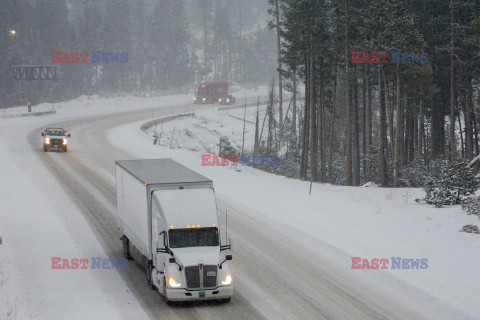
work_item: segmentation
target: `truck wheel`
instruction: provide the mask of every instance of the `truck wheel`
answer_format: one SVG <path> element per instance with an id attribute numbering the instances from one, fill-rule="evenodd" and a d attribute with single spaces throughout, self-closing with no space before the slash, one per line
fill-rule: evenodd
<path id="1" fill-rule="evenodd" d="M 123 254 L 126 259 L 130 260 L 134 259 L 133 258 L 130 253 L 129 246 L 129 239 L 125 236 L 124 235 L 122 239 L 123 247 Z"/>
<path id="2" fill-rule="evenodd" d="M 148 261 L 146 270 L 147 274 L 146 273 L 146 278 L 148 286 L 150 286 L 152 290 L 155 290 L 156 288 L 153 283 L 152 276 L 153 269 L 154 269 L 152 261 Z"/>
<path id="3" fill-rule="evenodd" d="M 47 152 L 48 150 L 46 146 L 44 144 L 43 148 L 44 152 Z"/>
<path id="4" fill-rule="evenodd" d="M 231 301 L 231 297 L 222 299 L 220 300 L 224 303 L 229 303 Z"/>
<path id="5" fill-rule="evenodd" d="M 67 152 L 67 147 L 66 146 L 62 148 L 63 152 Z"/>

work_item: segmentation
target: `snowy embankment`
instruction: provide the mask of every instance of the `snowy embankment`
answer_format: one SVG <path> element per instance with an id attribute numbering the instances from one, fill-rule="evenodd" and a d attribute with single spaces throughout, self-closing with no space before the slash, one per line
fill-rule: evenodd
<path id="1" fill-rule="evenodd" d="M 37 152 L 41 152 L 41 138 L 33 149 L 26 136 L 36 128 L 60 121 L 79 119 L 97 115 L 115 114 L 119 112 L 164 107 L 169 108 L 173 105 L 185 105 L 185 114 L 193 107 L 191 94 L 160 97 L 144 98 L 130 96 L 119 98 L 81 98 L 66 102 L 33 106 L 32 112 L 56 111 L 37 117 L 25 116 L 27 107 L 18 107 L 0 111 L 0 115 L 5 114 L 5 118 L 0 118 L 0 141 L 2 177 L 0 183 L 0 319 L 133 319 L 147 319 L 147 315 L 116 270 L 108 269 L 93 269 L 90 261 L 88 269 L 52 269 L 52 256 L 68 259 L 89 259 L 93 257 L 108 258 L 80 211 L 59 182 L 37 157 Z M 255 97 L 266 93 L 262 89 L 238 90 L 239 96 Z M 50 153 L 48 157 L 57 157 L 63 154 Z"/>
<path id="2" fill-rule="evenodd" d="M 208 111 L 196 112 L 195 117 L 183 117 L 156 127 L 157 134 L 161 131 L 160 146 L 153 146 L 152 129 L 146 134 L 139 129 L 143 122 L 133 123 L 112 130 L 109 135 L 111 142 L 141 158 L 171 158 L 214 180 L 217 196 L 242 210 L 261 223 L 266 223 L 303 244 L 312 251 L 335 262 L 340 269 L 353 273 L 360 279 L 389 291 L 399 287 L 427 300 L 430 294 L 474 318 L 480 318 L 480 279 L 477 274 L 480 269 L 480 236 L 458 232 L 464 224 L 480 224 L 478 217 L 466 215 L 458 206 L 440 209 L 428 205 L 415 203 L 415 199 L 423 197 L 423 190 L 408 188 L 343 187 L 326 184 L 314 184 L 309 196 L 309 183 L 270 174 L 248 167 L 222 167 L 202 166 L 201 153 L 210 152 L 218 154 L 218 138 L 227 134 L 235 147 L 241 146 L 243 122 L 243 109 L 216 112 Z M 388 259 L 388 270 L 352 269 L 352 257 Z M 392 257 L 407 259 L 428 259 L 428 267 L 424 269 L 392 269 Z M 246 132 L 246 153 L 251 150 L 254 131 L 255 108 L 250 108 L 247 115 Z M 331 252 L 320 251 L 316 245 L 318 241 L 331 244 Z M 419 298 L 418 305 L 426 302 Z"/>

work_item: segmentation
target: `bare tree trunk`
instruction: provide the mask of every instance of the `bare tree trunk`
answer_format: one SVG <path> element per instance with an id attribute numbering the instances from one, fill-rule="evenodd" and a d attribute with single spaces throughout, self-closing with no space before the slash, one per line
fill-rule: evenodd
<path id="1" fill-rule="evenodd" d="M 372 103 L 371 86 L 369 76 L 367 71 L 366 79 L 367 91 L 367 104 L 366 117 L 367 127 L 366 125 L 367 131 L 366 135 L 367 137 L 366 139 L 367 143 L 367 154 L 372 144 L 372 124 L 373 120 L 372 115 Z"/>
<path id="2" fill-rule="evenodd" d="M 259 147 L 260 143 L 259 138 L 259 111 L 260 101 L 260 97 L 258 97 L 256 114 L 255 131 L 254 151 L 254 156 L 259 154 Z"/>
<path id="3" fill-rule="evenodd" d="M 322 77 L 320 84 L 320 108 L 318 113 L 319 117 L 318 121 L 319 131 L 319 139 L 320 171 L 320 182 L 325 182 L 326 167 L 325 164 L 325 112 L 324 85 L 324 81 Z"/>
<path id="4" fill-rule="evenodd" d="M 336 108 L 337 100 L 337 86 L 338 68 L 338 64 L 339 63 L 335 62 L 335 68 L 333 88 L 333 102 L 330 128 L 329 143 L 329 147 L 328 177 L 328 181 L 333 184 L 333 152 L 334 154 L 333 145 L 333 140 L 335 129 Z M 336 55 L 336 57 L 335 61 L 337 61 L 338 55 Z"/>
<path id="5" fill-rule="evenodd" d="M 366 77 L 365 73 L 363 78 L 362 85 L 362 120 L 362 169 L 363 173 L 362 177 L 366 177 L 367 165 L 367 161 L 366 163 L 367 157 L 367 114 L 366 116 L 367 110 L 367 96 L 366 98 L 367 90 Z M 364 71 L 366 74 L 367 70 L 366 67 L 365 67 Z"/>
<path id="6" fill-rule="evenodd" d="M 451 31 L 450 48 L 450 124 L 449 137 L 450 143 L 449 142 L 450 149 L 449 156 L 449 160 L 452 161 L 454 156 L 456 152 L 455 133 L 455 111 L 454 82 L 453 47 L 453 5 L 451 0 L 450 3 L 450 13 L 451 17 L 450 24 Z"/>
<path id="7" fill-rule="evenodd" d="M 417 158 L 421 158 L 425 155 L 424 148 L 427 148 L 424 144 L 425 138 L 425 125 L 424 120 L 423 99 L 423 94 L 420 98 L 420 102 L 418 118 L 418 122 L 419 128 L 418 127 L 419 134 L 419 138 L 417 150 Z M 423 92 L 423 86 L 421 86 L 421 92 Z"/>
<path id="8" fill-rule="evenodd" d="M 458 121 L 460 137 L 461 153 L 462 157 L 465 157 L 465 152 L 464 143 L 462 127 L 461 122 L 460 115 L 457 119 Z"/>
<path id="9" fill-rule="evenodd" d="M 414 153 L 415 143 L 414 138 L 416 133 L 415 118 L 413 114 L 412 106 L 409 103 L 407 95 L 405 91 L 403 92 L 406 114 L 405 146 L 406 145 L 405 151 L 406 155 L 404 158 L 404 164 L 402 165 L 406 165 L 413 161 L 415 155 Z"/>
<path id="10" fill-rule="evenodd" d="M 399 66 L 397 62 L 396 79 L 397 77 L 396 84 L 397 87 L 396 98 L 397 115 L 396 120 L 396 139 L 395 143 L 394 166 L 394 186 L 399 188 L 402 170 L 404 163 L 404 110 L 403 106 L 401 102 L 400 81 L 400 75 Z"/>
<path id="11" fill-rule="evenodd" d="M 386 116 L 385 95 L 384 90 L 382 86 L 381 73 L 381 66 L 379 66 L 378 76 L 379 90 L 379 114 L 380 118 L 379 127 L 379 177 L 380 183 L 383 187 L 387 186 L 387 168 L 386 159 L 387 137 L 387 121 Z"/>
<path id="12" fill-rule="evenodd" d="M 395 106 L 394 105 L 396 91 L 393 91 L 390 100 L 390 89 L 389 84 L 385 83 L 386 96 L 387 120 L 387 126 L 389 134 L 390 139 L 387 141 L 387 154 L 391 155 L 392 159 L 394 159 L 395 147 L 396 141 L 395 136 L 394 113 Z M 386 76 L 383 81 L 386 82 Z M 390 141 L 390 144 L 388 144 L 388 141 Z"/>
<path id="13" fill-rule="evenodd" d="M 293 74 L 293 98 L 292 96 L 293 102 L 292 100 L 293 105 L 292 114 L 292 118 L 291 129 L 294 136 L 296 137 L 296 132 L 297 112 L 297 80 L 296 71 L 294 71 Z"/>
<path id="14" fill-rule="evenodd" d="M 359 125 L 359 110 L 358 103 L 359 105 L 358 96 L 358 85 L 356 82 L 353 89 L 353 98 L 354 100 L 353 107 L 353 153 L 354 157 L 353 162 L 353 185 L 357 187 L 360 183 L 360 143 L 359 138 L 360 134 Z"/>
<path id="15" fill-rule="evenodd" d="M 284 131 L 281 127 L 283 122 L 283 76 L 281 70 L 282 70 L 281 55 L 281 47 L 280 24 L 279 0 L 275 0 L 275 17 L 277 40 L 278 67 L 279 79 L 279 118 L 280 132 Z"/>
<path id="16" fill-rule="evenodd" d="M 471 93 L 471 101 L 470 99 L 471 107 L 471 111 L 473 123 L 474 133 L 474 138 L 475 150 L 477 155 L 480 154 L 479 145 L 479 141 L 476 117 L 476 111 L 475 113 L 476 105 L 475 101 L 473 98 L 473 93 Z"/>
<path id="17" fill-rule="evenodd" d="M 305 96 L 303 116 L 301 140 L 302 142 L 300 173 L 300 179 L 306 180 L 307 174 L 308 161 L 309 131 L 309 125 L 310 121 L 309 117 L 310 103 L 310 86 L 309 57 L 307 53 L 305 56 Z"/>
<path id="18" fill-rule="evenodd" d="M 349 41 L 348 30 L 348 23 L 345 23 L 345 61 L 345 82 L 346 90 L 345 94 L 346 104 L 346 168 L 345 172 L 346 180 L 346 186 L 353 186 L 352 157 L 352 119 L 351 100 L 350 85 L 349 76 L 348 45 Z M 344 1 L 344 9 L 346 12 L 346 5 Z"/>
<path id="19" fill-rule="evenodd" d="M 310 159 L 310 163 L 311 181 L 318 182 L 318 148 L 317 125 L 317 113 L 316 98 L 317 94 L 316 81 L 315 67 L 314 62 L 314 55 L 313 51 L 310 51 L 310 65 L 309 69 L 310 77 L 310 91 L 309 89 L 310 97 Z"/>
<path id="20" fill-rule="evenodd" d="M 464 108 L 463 112 L 464 116 L 465 126 L 465 157 L 470 160 L 473 159 L 473 131 L 472 120 L 471 103 L 470 90 L 467 90 L 465 94 L 465 103 L 463 104 Z"/>

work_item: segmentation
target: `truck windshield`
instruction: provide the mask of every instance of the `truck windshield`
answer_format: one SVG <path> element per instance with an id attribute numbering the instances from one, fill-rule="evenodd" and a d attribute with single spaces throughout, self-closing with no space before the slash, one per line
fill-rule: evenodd
<path id="1" fill-rule="evenodd" d="M 61 129 L 47 129 L 47 135 L 61 136 L 65 136 L 65 131 Z"/>
<path id="2" fill-rule="evenodd" d="M 206 228 L 173 229 L 169 230 L 169 244 L 170 248 L 182 248 L 186 247 L 209 246 L 218 246 L 219 244 L 218 229 L 214 227 Z"/>

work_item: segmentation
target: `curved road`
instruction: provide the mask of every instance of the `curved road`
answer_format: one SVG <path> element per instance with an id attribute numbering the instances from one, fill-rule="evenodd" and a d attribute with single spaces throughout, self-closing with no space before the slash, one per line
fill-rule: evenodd
<path id="1" fill-rule="evenodd" d="M 410 310 L 402 305 L 395 297 L 357 280 L 347 273 L 341 272 L 332 264 L 292 239 L 245 215 L 233 205 L 220 200 L 218 208 L 229 211 L 229 231 L 235 235 L 239 249 L 234 254 L 234 259 L 230 265 L 235 278 L 235 294 L 230 304 L 202 303 L 187 304 L 172 308 L 166 305 L 159 294 L 148 287 L 145 282 L 145 271 L 132 261 L 127 269 L 117 271 L 151 319 L 372 319 L 417 319 L 426 317 L 427 310 Z M 151 120 L 152 110 L 146 110 L 103 116 L 99 116 L 51 124 L 55 126 L 68 128 L 72 135 L 72 140 L 67 153 L 44 153 L 41 148 L 40 133 L 44 126 L 29 133 L 28 139 L 37 156 L 59 181 L 83 214 L 94 234 L 108 256 L 113 259 L 122 257 L 120 235 L 116 228 L 116 200 L 114 174 L 114 161 L 121 159 L 135 159 L 134 155 L 108 144 L 107 132 L 114 127 L 134 121 Z M 155 109 L 155 116 L 169 115 L 174 108 L 180 112 L 186 110 L 185 106 L 179 106 Z M 108 287 L 109 283 L 101 283 L 101 287 Z M 209 108 L 209 106 L 200 106 L 197 108 Z"/>

